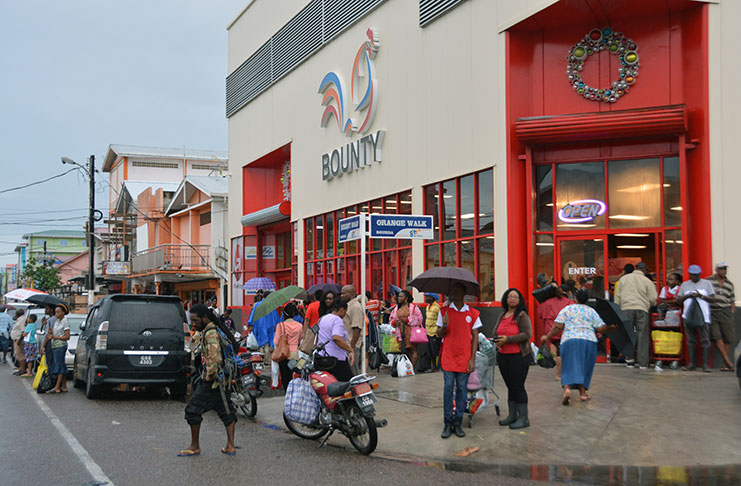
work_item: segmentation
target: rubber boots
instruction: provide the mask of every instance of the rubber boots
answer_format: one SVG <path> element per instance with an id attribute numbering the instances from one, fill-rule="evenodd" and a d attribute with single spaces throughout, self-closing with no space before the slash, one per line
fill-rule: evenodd
<path id="1" fill-rule="evenodd" d="M 516 403 L 518 418 L 515 422 L 510 425 L 510 429 L 520 429 L 525 428 L 530 426 L 528 415 L 528 403 Z"/>
<path id="2" fill-rule="evenodd" d="M 498 422 L 500 426 L 505 426 L 510 425 L 517 420 L 517 415 L 518 411 L 516 403 L 512 401 L 508 401 L 508 416 L 504 419 Z"/>

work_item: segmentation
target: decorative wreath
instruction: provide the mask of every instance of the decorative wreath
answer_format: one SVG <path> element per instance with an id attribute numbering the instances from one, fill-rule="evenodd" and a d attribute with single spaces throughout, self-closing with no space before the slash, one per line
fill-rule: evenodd
<path id="1" fill-rule="evenodd" d="M 567 58 L 567 72 L 569 81 L 575 91 L 589 100 L 612 103 L 628 93 L 629 89 L 635 82 L 640 64 L 637 52 L 637 44 L 631 39 L 618 32 L 614 32 L 609 26 L 601 29 L 594 29 L 572 47 Z M 606 50 L 619 57 L 621 66 L 618 70 L 619 76 L 609 88 L 601 89 L 591 87 L 584 82 L 580 74 L 587 56 Z"/>

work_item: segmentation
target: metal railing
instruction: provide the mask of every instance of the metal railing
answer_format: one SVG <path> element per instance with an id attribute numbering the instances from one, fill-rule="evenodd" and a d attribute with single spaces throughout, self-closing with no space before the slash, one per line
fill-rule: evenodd
<path id="1" fill-rule="evenodd" d="M 159 270 L 162 271 L 195 271 L 207 273 L 211 271 L 209 266 L 210 262 L 210 245 L 181 245 L 163 244 L 139 252 L 134 255 L 132 259 L 132 270 L 134 274 Z"/>

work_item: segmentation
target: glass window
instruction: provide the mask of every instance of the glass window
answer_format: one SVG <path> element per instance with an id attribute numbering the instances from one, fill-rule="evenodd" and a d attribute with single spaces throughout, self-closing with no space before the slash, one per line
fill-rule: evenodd
<path id="1" fill-rule="evenodd" d="M 479 259 L 479 282 L 481 287 L 481 291 L 479 299 L 482 301 L 491 301 L 496 300 L 494 285 L 494 237 L 484 237 L 477 240 Z"/>
<path id="2" fill-rule="evenodd" d="M 664 226 L 681 226 L 681 218 L 682 214 L 680 178 L 679 157 L 668 157 L 664 159 L 663 189 L 664 193 Z"/>
<path id="3" fill-rule="evenodd" d="M 58 242 L 59 246 L 64 247 L 68 246 L 69 245 L 69 241 L 66 239 L 60 239 Z M 210 211 L 209 214 L 210 216 Z"/>
<path id="4" fill-rule="evenodd" d="M 682 255 L 682 247 L 683 243 L 681 230 L 667 230 L 665 233 L 665 274 L 667 275 L 672 272 L 683 274 Z"/>
<path id="5" fill-rule="evenodd" d="M 536 235 L 535 262 L 535 275 L 543 273 L 548 277 L 547 280 L 550 281 L 554 275 L 554 243 L 552 235 Z"/>
<path id="6" fill-rule="evenodd" d="M 475 201 L 474 186 L 474 175 L 469 175 L 460 179 L 460 215 L 461 237 L 473 237 L 476 225 Z"/>
<path id="7" fill-rule="evenodd" d="M 443 240 L 451 240 L 455 239 L 457 235 L 456 230 L 457 211 L 456 206 L 456 180 L 451 180 L 443 183 L 442 197 L 441 202 L 443 210 L 444 221 Z"/>
<path id="8" fill-rule="evenodd" d="M 489 169 L 478 174 L 478 234 L 493 234 L 493 170 Z"/>
<path id="9" fill-rule="evenodd" d="M 334 235 L 334 217 L 333 213 L 328 213 L 325 217 L 326 249 L 326 256 L 330 258 L 334 256 L 334 248 L 335 244 Z"/>
<path id="10" fill-rule="evenodd" d="M 399 209 L 398 214 L 412 214 L 412 198 L 411 191 L 404 191 L 399 196 Z"/>
<path id="11" fill-rule="evenodd" d="M 407 248 L 399 250 L 399 270 L 400 274 L 399 279 L 399 284 L 402 288 L 406 288 L 411 280 L 415 277 L 412 273 L 412 252 L 411 248 Z"/>
<path id="12" fill-rule="evenodd" d="M 309 261 L 314 259 L 313 242 L 314 229 L 313 222 L 313 218 L 309 218 L 305 220 L 305 229 L 306 237 L 305 241 L 306 247 L 306 257 Z"/>
<path id="13" fill-rule="evenodd" d="M 659 168 L 659 158 L 655 159 L 644 159 L 617 161 L 608 162 L 609 200 L 609 206 L 608 211 L 611 228 L 657 227 L 661 225 L 661 216 L 660 212 L 661 204 L 661 180 Z"/>
<path id="14" fill-rule="evenodd" d="M 324 258 L 324 221 L 322 216 L 318 216 L 315 218 L 316 224 L 315 228 L 316 238 L 316 258 Z"/>
<path id="15" fill-rule="evenodd" d="M 456 243 L 452 242 L 450 243 L 446 243 L 443 245 L 444 261 L 444 266 L 457 266 Z"/>
<path id="16" fill-rule="evenodd" d="M 536 222 L 538 231 L 549 231 L 553 229 L 553 192 L 552 169 L 552 165 L 540 165 L 535 167 L 536 208 Z"/>
<path id="17" fill-rule="evenodd" d="M 459 250 L 461 257 L 461 267 L 469 270 L 472 274 L 476 275 L 475 260 L 475 246 L 473 240 L 464 240 L 459 243 Z"/>
<path id="18" fill-rule="evenodd" d="M 438 192 L 438 183 L 425 187 L 425 214 L 434 216 L 433 217 L 434 239 L 429 241 L 439 241 L 440 236 L 439 219 Z"/>
<path id="19" fill-rule="evenodd" d="M 439 245 L 433 245 L 425 248 L 426 252 L 426 268 L 440 267 L 440 252 Z"/>
<path id="20" fill-rule="evenodd" d="M 603 162 L 591 162 L 589 163 L 559 164 L 556 171 L 556 189 L 557 207 L 559 214 L 558 229 L 563 230 L 605 228 L 605 214 L 596 216 L 586 221 L 577 221 L 584 218 L 571 214 L 566 214 L 569 210 L 576 207 L 572 203 L 585 200 L 597 200 L 604 204 L 605 198 L 604 166 Z"/>
<path id="21" fill-rule="evenodd" d="M 397 205 L 396 196 L 390 196 L 384 199 L 384 214 L 397 214 Z M 385 248 L 395 248 L 397 240 L 395 239 L 385 239 L 384 242 Z"/>

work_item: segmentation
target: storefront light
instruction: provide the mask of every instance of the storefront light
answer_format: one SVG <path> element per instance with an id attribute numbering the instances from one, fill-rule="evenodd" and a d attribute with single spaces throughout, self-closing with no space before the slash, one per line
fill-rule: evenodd
<path id="1" fill-rule="evenodd" d="M 667 183 L 664 183 L 663 186 L 664 187 L 666 188 L 671 187 L 671 184 Z"/>
<path id="2" fill-rule="evenodd" d="M 622 237 L 646 237 L 650 236 L 649 234 L 639 233 L 618 233 L 620 234 L 615 234 L 615 236 Z"/>
<path id="3" fill-rule="evenodd" d="M 650 218 L 648 216 L 628 215 L 613 215 L 609 216 L 610 219 L 627 220 L 640 221 L 645 220 Z"/>
<path id="4" fill-rule="evenodd" d="M 648 247 L 645 245 L 619 245 L 615 248 L 622 249 L 645 249 Z"/>
<path id="5" fill-rule="evenodd" d="M 642 184 L 640 185 L 632 186 L 624 188 L 619 189 L 615 192 L 625 192 L 629 193 L 640 192 L 646 192 L 652 190 L 658 189 L 660 185 L 656 184 Z"/>
<path id="6" fill-rule="evenodd" d="M 676 211 L 681 211 L 684 209 L 680 206 L 675 206 L 677 207 L 672 207 L 669 209 Z"/>
<path id="7" fill-rule="evenodd" d="M 475 216 L 475 214 L 473 213 L 467 213 L 460 216 L 460 218 L 464 220 L 469 219 L 473 219 Z"/>
<path id="8" fill-rule="evenodd" d="M 555 205 L 552 203 L 546 203 L 545 206 L 548 207 L 552 207 Z"/>
<path id="9" fill-rule="evenodd" d="M 565 223 L 561 224 L 558 224 L 558 227 L 568 227 L 583 228 L 596 227 L 596 224 L 575 223 Z"/>
<path id="10" fill-rule="evenodd" d="M 550 242 L 538 242 L 537 241 L 536 246 L 546 247 L 550 247 L 554 246 L 554 243 Z"/>

